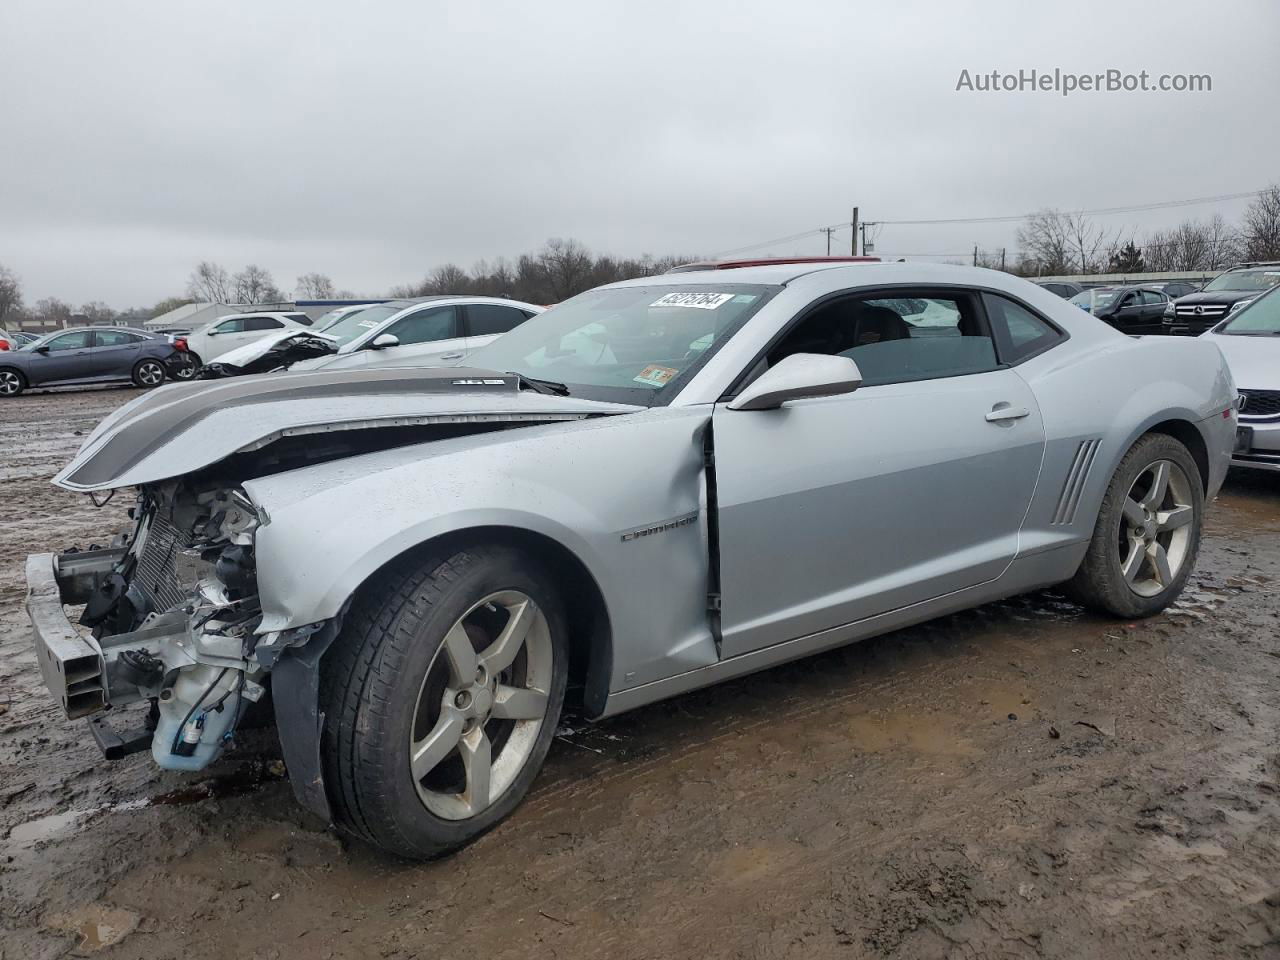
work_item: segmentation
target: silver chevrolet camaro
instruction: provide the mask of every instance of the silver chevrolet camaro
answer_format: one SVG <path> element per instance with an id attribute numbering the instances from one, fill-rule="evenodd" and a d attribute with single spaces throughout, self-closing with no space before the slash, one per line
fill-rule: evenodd
<path id="1" fill-rule="evenodd" d="M 1236 390 L 1219 349 L 1203 339 L 1127 337 L 1040 287 L 995 271 L 929 264 L 803 262 L 672 274 L 609 285 L 567 300 L 471 355 L 468 368 L 300 372 L 171 385 L 128 403 L 100 424 L 54 482 L 76 492 L 137 488 L 132 527 L 107 548 L 30 557 L 28 606 L 45 681 L 71 717 L 89 717 L 92 734 L 109 757 L 147 748 L 163 768 L 196 770 L 214 760 L 267 688 L 291 781 L 302 804 L 351 833 L 403 857 L 428 857 L 466 843 L 513 811 L 545 759 L 567 695 L 595 719 L 838 645 L 1021 592 L 1058 584 L 1088 606 L 1126 619 L 1158 613 L 1179 594 L 1196 560 L 1204 508 L 1222 483 L 1236 435 Z M 65 608 L 83 604 L 78 630 Z"/>

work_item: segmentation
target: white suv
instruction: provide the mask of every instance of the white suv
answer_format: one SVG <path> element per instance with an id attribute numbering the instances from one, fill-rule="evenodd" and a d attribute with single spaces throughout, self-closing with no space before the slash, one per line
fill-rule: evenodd
<path id="1" fill-rule="evenodd" d="M 224 316 L 186 337 L 188 349 L 196 366 L 206 364 L 223 354 L 269 334 L 288 328 L 306 328 L 312 326 L 312 320 L 305 313 L 266 311 Z"/>

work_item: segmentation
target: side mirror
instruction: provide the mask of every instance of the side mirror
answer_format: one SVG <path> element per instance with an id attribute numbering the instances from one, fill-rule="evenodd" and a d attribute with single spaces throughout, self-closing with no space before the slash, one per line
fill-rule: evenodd
<path id="1" fill-rule="evenodd" d="M 369 349 L 379 350 L 399 346 L 400 342 L 396 335 L 388 333 L 383 333 L 374 338 L 369 345 Z"/>
<path id="2" fill-rule="evenodd" d="M 50 347 L 47 345 L 42 345 L 34 348 L 34 352 L 42 354 L 48 354 L 50 351 Z"/>
<path id="3" fill-rule="evenodd" d="M 747 386 L 727 407 L 732 410 L 760 410 L 775 409 L 790 400 L 846 394 L 855 390 L 863 383 L 860 371 L 854 359 L 841 356 L 799 353 L 786 357 Z"/>

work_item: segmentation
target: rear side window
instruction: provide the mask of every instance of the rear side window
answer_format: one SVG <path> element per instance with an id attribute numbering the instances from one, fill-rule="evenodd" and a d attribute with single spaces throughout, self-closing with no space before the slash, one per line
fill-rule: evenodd
<path id="1" fill-rule="evenodd" d="M 120 331 L 97 331 L 96 336 L 96 346 L 103 347 L 112 347 L 133 345 L 142 340 L 139 336 Z"/>
<path id="2" fill-rule="evenodd" d="M 275 318 L 262 316 L 263 317 L 249 317 L 244 319 L 244 331 L 260 331 L 281 329 L 284 325 L 281 321 Z"/>
<path id="3" fill-rule="evenodd" d="M 241 318 L 234 319 L 225 321 L 217 325 L 212 332 L 225 334 L 230 333 L 243 332 L 245 321 Z"/>
<path id="4" fill-rule="evenodd" d="M 506 333 L 527 319 L 527 314 L 513 307 L 493 304 L 471 304 L 466 307 L 470 334 L 474 336 L 492 335 Z"/>
<path id="5" fill-rule="evenodd" d="M 290 313 L 285 315 L 288 319 L 305 326 L 311 326 L 313 322 L 311 318 L 307 314 L 299 312 L 300 313 Z"/>
<path id="6" fill-rule="evenodd" d="M 989 321 L 1003 362 L 1016 363 L 1042 352 L 1063 339 L 1063 334 L 1041 317 L 1014 301 L 1000 295 L 985 293 L 984 299 Z"/>

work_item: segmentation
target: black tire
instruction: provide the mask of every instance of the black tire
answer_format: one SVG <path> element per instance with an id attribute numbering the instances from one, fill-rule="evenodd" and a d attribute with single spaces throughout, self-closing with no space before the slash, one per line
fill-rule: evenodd
<path id="1" fill-rule="evenodd" d="M 188 351 L 187 355 L 189 363 L 181 368 L 175 375 L 175 379 L 186 382 L 196 379 L 203 362 L 195 352 Z"/>
<path id="2" fill-rule="evenodd" d="M 568 677 L 568 646 L 563 612 L 556 591 L 517 550 L 499 546 L 480 546 L 418 557 L 359 592 L 322 666 L 320 704 L 324 717 L 321 748 L 326 787 L 337 827 L 394 855 L 414 860 L 433 858 L 467 844 L 501 821 L 518 805 L 541 769 L 558 723 Z M 420 798 L 409 764 L 409 742 L 417 714 L 419 693 L 449 630 L 480 600 L 505 590 L 518 590 L 533 599 L 545 617 L 551 640 L 553 667 L 542 725 L 522 766 L 509 786 L 481 812 L 466 819 L 447 819 L 432 812 Z"/>
<path id="3" fill-rule="evenodd" d="M 1203 482 L 1198 467 L 1186 447 L 1173 437 L 1163 434 L 1148 434 L 1138 440 L 1121 461 L 1104 496 L 1086 556 L 1076 574 L 1064 587 L 1068 595 L 1092 610 L 1120 618 L 1149 617 L 1165 609 L 1181 593 L 1197 559 L 1203 522 L 1204 502 Z M 1135 483 L 1154 462 L 1171 460 L 1184 474 L 1192 512 L 1185 552 L 1178 568 L 1166 586 L 1149 596 L 1139 595 L 1123 575 L 1121 558 L 1125 501 Z"/>
<path id="4" fill-rule="evenodd" d="M 18 370 L 8 367 L 0 368 L 0 397 L 6 398 L 19 396 L 28 386 L 25 376 Z"/>
<path id="5" fill-rule="evenodd" d="M 167 374 L 163 363 L 155 359 L 143 359 L 134 366 L 131 377 L 135 386 L 146 389 L 154 388 L 163 384 Z"/>

